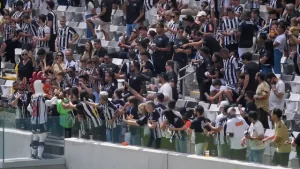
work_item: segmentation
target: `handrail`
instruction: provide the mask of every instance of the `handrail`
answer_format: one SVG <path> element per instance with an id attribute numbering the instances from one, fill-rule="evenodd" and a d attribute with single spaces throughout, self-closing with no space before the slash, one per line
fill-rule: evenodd
<path id="1" fill-rule="evenodd" d="M 182 81 L 183 85 L 182 90 L 183 88 L 182 94 L 183 98 L 181 99 L 185 99 L 186 90 L 185 81 L 186 77 L 188 77 L 188 76 L 193 74 L 197 71 L 195 70 L 193 70 L 193 71 L 187 74 L 186 74 L 177 80 L 179 81 L 184 80 Z M 191 66 L 192 65 L 188 65 L 183 68 L 181 69 L 187 68 L 187 66 Z"/>
<path id="2" fill-rule="evenodd" d="M 191 72 L 178 79 L 178 81 L 179 81 L 186 78 L 188 76 L 196 72 L 195 71 L 195 70 Z"/>
<path id="3" fill-rule="evenodd" d="M 186 69 L 192 65 L 190 64 L 187 65 L 180 69 L 179 70 L 178 72 L 180 72 Z"/>

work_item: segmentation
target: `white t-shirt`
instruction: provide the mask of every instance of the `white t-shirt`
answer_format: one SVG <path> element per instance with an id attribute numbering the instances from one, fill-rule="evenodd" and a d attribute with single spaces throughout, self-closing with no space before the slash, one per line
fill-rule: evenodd
<path id="1" fill-rule="evenodd" d="M 254 125 L 252 122 L 248 130 L 251 137 L 257 137 L 261 135 L 264 135 L 264 128 L 261 122 L 260 121 L 256 121 L 256 122 Z M 265 147 L 264 143 L 262 141 L 256 140 L 249 140 L 250 149 L 253 150 L 257 150 L 264 149 Z"/>
<path id="2" fill-rule="evenodd" d="M 284 108 L 284 98 L 280 99 L 276 96 L 273 90 L 271 89 L 270 93 L 269 102 L 269 106 L 270 110 L 274 110 L 272 109 L 277 108 L 283 110 Z M 279 80 L 276 84 L 276 89 L 278 93 L 285 93 L 285 85 L 283 81 L 279 79 Z"/>
<path id="3" fill-rule="evenodd" d="M 275 49 L 279 49 L 282 53 L 284 51 L 284 47 L 285 47 L 287 41 L 286 36 L 285 34 L 280 34 L 282 35 L 278 35 L 274 41 L 274 44 L 276 42 L 280 44 L 276 47 L 275 48 Z"/>
<path id="4" fill-rule="evenodd" d="M 165 97 L 168 97 L 168 100 L 172 100 L 173 99 L 172 94 L 172 88 L 169 83 L 164 83 L 158 91 L 158 93 L 162 93 Z"/>
<path id="5" fill-rule="evenodd" d="M 249 128 L 249 126 L 242 117 L 233 117 L 227 121 L 227 128 L 226 132 L 229 133 L 233 133 L 233 137 L 230 137 L 231 149 L 242 149 L 246 148 L 246 145 L 242 146 L 241 144 L 241 140 L 242 140 L 244 136 L 244 132 Z"/>

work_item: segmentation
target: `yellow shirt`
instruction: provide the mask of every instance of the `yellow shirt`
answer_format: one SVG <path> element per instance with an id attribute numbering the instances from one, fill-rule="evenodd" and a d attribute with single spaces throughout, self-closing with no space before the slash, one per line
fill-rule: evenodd
<path id="1" fill-rule="evenodd" d="M 270 87 L 268 83 L 264 81 L 265 82 L 260 83 L 257 88 L 256 93 L 256 95 L 261 96 L 262 96 L 270 92 Z M 269 112 L 269 93 L 267 97 L 267 98 L 263 100 L 256 100 L 255 103 L 257 107 L 258 108 L 262 108 L 264 111 Z"/>
<path id="2" fill-rule="evenodd" d="M 291 145 L 287 144 L 284 143 L 289 140 L 289 135 L 288 130 L 286 126 L 283 121 L 279 121 L 279 122 L 275 124 L 275 136 L 278 137 L 279 137 L 279 141 L 276 142 L 276 151 L 279 153 L 286 153 L 291 152 Z"/>

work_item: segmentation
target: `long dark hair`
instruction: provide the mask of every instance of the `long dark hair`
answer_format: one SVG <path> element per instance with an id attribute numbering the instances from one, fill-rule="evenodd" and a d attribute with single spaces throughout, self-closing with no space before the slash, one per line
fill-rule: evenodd
<path id="1" fill-rule="evenodd" d="M 174 112 L 170 109 L 166 109 L 163 113 L 170 124 L 174 124 L 175 122 L 175 118 L 180 118 L 178 116 L 174 114 Z"/>

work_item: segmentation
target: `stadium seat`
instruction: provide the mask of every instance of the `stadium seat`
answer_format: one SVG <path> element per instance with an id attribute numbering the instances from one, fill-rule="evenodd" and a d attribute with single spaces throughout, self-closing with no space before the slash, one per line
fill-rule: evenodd
<path id="1" fill-rule="evenodd" d="M 76 14 L 81 14 L 82 17 L 85 23 L 86 18 L 85 20 L 85 7 L 83 6 L 81 7 L 76 7 L 75 14 L 78 15 Z M 77 22 L 81 22 L 79 21 L 77 21 L 76 19 Z M 74 17 L 74 22 L 75 20 L 75 19 Z"/>
<path id="2" fill-rule="evenodd" d="M 178 108 L 185 107 L 187 103 L 187 101 L 186 100 L 178 99 L 176 103 L 176 106 L 174 107 Z"/>
<path id="3" fill-rule="evenodd" d="M 68 22 L 67 26 L 72 27 L 73 28 L 78 26 L 78 22 L 75 22 L 72 21 Z"/>
<path id="4" fill-rule="evenodd" d="M 78 25 L 78 29 L 81 29 L 86 30 L 87 26 L 85 22 L 80 22 Z"/>
<path id="5" fill-rule="evenodd" d="M 65 16 L 66 14 L 66 18 L 68 21 L 72 21 L 74 17 L 76 8 L 77 7 L 69 6 L 66 11 Z"/>
<path id="6" fill-rule="evenodd" d="M 283 64 L 282 65 L 282 69 L 283 67 L 282 71 L 283 73 L 288 75 L 293 74 L 295 70 L 294 65 L 295 64 L 285 63 Z"/>
<path id="7" fill-rule="evenodd" d="M 118 26 L 112 25 L 110 25 L 110 36 L 113 40 L 118 41 L 118 39 L 116 39 L 116 32 L 118 28 Z"/>
<path id="8" fill-rule="evenodd" d="M 101 40 L 102 47 L 107 48 L 109 43 L 109 41 L 103 40 Z"/>
<path id="9" fill-rule="evenodd" d="M 289 82 L 291 85 L 291 91 L 294 93 L 300 93 L 300 76 L 295 76 L 294 80 Z"/>
<path id="10" fill-rule="evenodd" d="M 108 45 L 108 50 L 107 48 L 108 52 L 109 53 L 110 53 L 114 52 L 119 51 L 119 47 L 118 46 L 119 42 L 117 41 L 110 41 Z"/>
<path id="11" fill-rule="evenodd" d="M 208 111 L 209 105 L 209 103 L 201 102 L 198 103 L 200 104 L 197 104 L 203 106 L 204 110 L 207 111 Z"/>
<path id="12" fill-rule="evenodd" d="M 285 82 L 289 82 L 293 80 L 294 79 L 294 75 L 289 75 L 281 74 L 281 75 L 280 79 L 284 81 Z"/>
<path id="13" fill-rule="evenodd" d="M 66 6 L 59 5 L 56 10 L 55 12 L 58 18 L 62 17 L 60 16 L 65 16 L 66 12 L 68 7 Z"/>
<path id="14" fill-rule="evenodd" d="M 112 63 L 117 64 L 115 65 L 121 66 L 123 62 L 123 59 L 115 58 L 113 58 L 112 61 Z"/>
<path id="15" fill-rule="evenodd" d="M 118 88 L 119 88 L 123 87 L 123 83 L 126 81 L 123 79 L 117 79 L 118 83 Z"/>
<path id="16" fill-rule="evenodd" d="M 90 41 L 87 39 L 82 38 L 78 41 L 77 45 L 78 47 L 83 46 L 85 46 L 86 42 Z"/>
<path id="17" fill-rule="evenodd" d="M 114 25 L 118 26 L 121 25 L 122 25 L 123 19 L 123 14 L 119 15 L 120 14 L 116 14 L 112 15 L 112 20 L 111 24 Z"/>
<path id="18" fill-rule="evenodd" d="M 300 99 L 300 95 L 295 93 L 291 93 L 289 98 L 287 99 L 285 99 L 286 108 L 285 112 L 288 113 L 294 113 L 299 111 L 299 105 Z"/>

